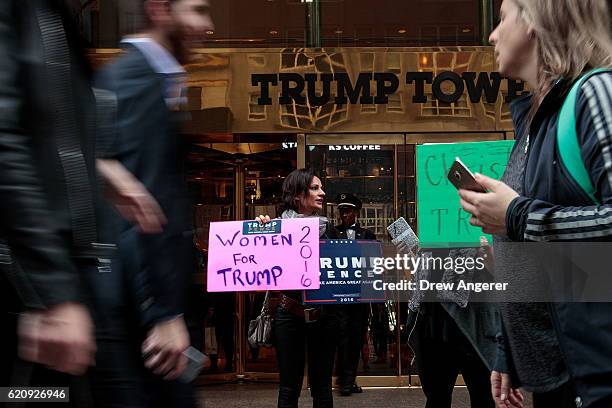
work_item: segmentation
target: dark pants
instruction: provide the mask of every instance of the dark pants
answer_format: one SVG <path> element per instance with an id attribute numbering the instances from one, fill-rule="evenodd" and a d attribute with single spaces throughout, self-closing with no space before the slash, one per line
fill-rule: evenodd
<path id="1" fill-rule="evenodd" d="M 551 391 L 543 393 L 533 393 L 533 408 L 547 408 L 551 407 L 560 408 L 576 408 L 576 391 L 573 382 L 570 381 L 559 387 Z M 606 405 L 604 406 L 608 407 L 611 405 Z"/>
<path id="2" fill-rule="evenodd" d="M 308 360 L 308 376 L 314 408 L 333 408 L 332 383 L 332 373 L 336 342 L 336 325 L 335 318 L 330 308 L 326 308 L 318 321 L 306 323 L 304 319 L 288 312 L 278 309 L 274 325 L 275 344 L 280 376 L 280 382 L 278 402 L 278 408 L 297 408 L 303 381 L 305 363 L 307 354 Z"/>
<path id="3" fill-rule="evenodd" d="M 415 347 L 416 359 L 418 365 L 419 375 L 423 390 L 427 398 L 426 408 L 451 408 L 453 389 L 459 373 L 463 375 L 469 393 L 472 408 L 494 408 L 495 404 L 491 394 L 490 372 L 470 343 L 447 313 L 440 308 L 435 319 L 431 319 L 417 326 Z M 443 329 L 439 327 L 432 328 L 426 325 L 444 325 Z M 433 337 L 431 333 L 438 333 L 441 335 Z"/>
<path id="4" fill-rule="evenodd" d="M 0 387 L 9 386 L 12 373 L 12 367 L 17 356 L 17 319 L 20 308 L 20 301 L 17 296 L 6 276 L 2 265 L 0 265 L 0 326 L 2 329 L 2 347 L 0 347 Z"/>
<path id="5" fill-rule="evenodd" d="M 372 318 L 370 328 L 372 335 L 373 345 L 377 359 L 381 359 L 386 358 L 388 346 L 389 328 L 389 316 L 385 304 L 372 304 Z"/>
<path id="6" fill-rule="evenodd" d="M 160 407 L 195 408 L 196 404 L 191 384 L 183 384 L 177 381 L 166 381 L 160 376 L 155 375 L 148 369 L 144 367 L 141 348 L 146 332 L 140 326 L 137 318 L 134 313 L 133 293 L 129 293 L 128 275 L 116 264 L 111 273 L 100 273 L 93 269 L 88 270 L 88 276 L 93 295 L 91 299 L 96 328 L 96 342 L 97 346 L 96 365 L 91 371 L 93 397 L 97 408 L 131 408 Z"/>
<path id="7" fill-rule="evenodd" d="M 338 348 L 337 369 L 338 383 L 340 387 L 352 386 L 355 382 L 357 370 L 359 362 L 359 358 L 363 344 L 364 335 L 367 325 L 369 309 L 369 304 L 353 304 L 349 305 L 340 305 L 336 306 L 336 313 L 339 331 L 338 338 Z"/>
<path id="8" fill-rule="evenodd" d="M 233 371 L 234 347 L 234 325 L 235 293 L 214 293 L 214 314 L 215 328 L 217 344 L 222 346 L 225 354 L 226 364 L 223 371 L 229 372 Z M 211 368 L 217 368 L 217 361 L 213 359 Z"/>

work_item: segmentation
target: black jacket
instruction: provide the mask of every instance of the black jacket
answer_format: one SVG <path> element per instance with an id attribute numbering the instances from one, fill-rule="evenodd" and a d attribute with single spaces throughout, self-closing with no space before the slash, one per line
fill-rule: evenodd
<path id="1" fill-rule="evenodd" d="M 606 72 L 594 76 L 583 85 L 578 95 L 576 110 L 577 131 L 583 158 L 601 204 L 596 207 L 574 181 L 560 162 L 556 139 L 558 114 L 570 85 L 558 80 L 544 100 L 528 130 L 528 112 L 531 106 L 531 97 L 527 96 L 513 102 L 512 109 L 517 138 L 515 149 L 524 149 L 526 136 L 530 134 L 529 146 L 524 178 L 524 194 L 513 201 L 507 211 L 507 233 L 512 240 L 545 242 L 554 241 L 612 241 L 612 153 L 612 75 Z M 579 394 L 587 405 L 602 398 L 612 396 L 612 303 L 556 303 L 551 305 L 554 322 L 563 354 L 570 373 L 576 382 Z"/>
<path id="2" fill-rule="evenodd" d="M 52 83 L 45 68 L 46 61 L 43 49 L 43 40 L 36 13 L 44 7 L 60 13 L 64 12 L 54 1 L 34 0 L 30 1 L 8 0 L 0 2 L 0 236 L 4 237 L 20 267 L 18 275 L 11 278 L 12 290 L 18 288 L 22 303 L 29 308 L 42 308 L 64 302 L 84 300 L 84 293 L 76 267 L 69 258 L 73 250 L 71 225 L 79 221 L 71 215 L 66 194 L 64 176 L 58 157 L 57 139 L 54 134 L 55 107 L 49 100 Z M 92 113 L 93 100 L 84 59 L 77 50 L 77 42 L 64 17 L 67 39 L 71 52 L 71 76 L 61 79 L 71 86 L 72 94 L 62 96 L 64 102 L 77 110 L 74 121 L 82 138 L 81 148 L 86 160 L 88 174 L 82 174 L 93 186 L 95 179 L 94 147 L 90 142 L 88 115 Z"/>
<path id="3" fill-rule="evenodd" d="M 357 224 L 350 228 L 355 231 L 355 240 L 376 240 L 375 234 L 369 230 L 362 227 Z M 347 231 L 346 233 L 347 227 L 341 225 L 334 226 L 339 239 L 347 239 Z"/>
<path id="4" fill-rule="evenodd" d="M 124 55 L 101 71 L 96 85 L 117 94 L 118 137 L 106 157 L 118 160 L 142 183 L 158 202 L 168 221 L 162 233 L 150 235 L 141 234 L 135 226 L 115 216 L 116 238 L 119 244 L 120 262 L 118 266 L 130 280 L 141 324 L 149 326 L 160 320 L 184 313 L 185 291 L 194 267 L 194 257 L 187 191 L 183 168 L 183 157 L 184 147 L 178 133 L 179 125 L 177 113 L 168 110 L 164 97 L 164 77 L 155 72 L 141 51 L 129 44 Z"/>

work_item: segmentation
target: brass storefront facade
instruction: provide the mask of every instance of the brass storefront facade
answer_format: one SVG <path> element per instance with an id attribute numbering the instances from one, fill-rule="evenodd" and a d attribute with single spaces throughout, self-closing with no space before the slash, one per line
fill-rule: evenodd
<path id="1" fill-rule="evenodd" d="M 416 144 L 514 139 L 507 98 L 521 94 L 520 84 L 497 79 L 492 47 L 461 47 L 298 49 L 198 49 L 192 63 L 186 66 L 189 76 L 186 91 L 187 103 L 183 110 L 188 119 L 183 132 L 191 146 L 186 161 L 193 204 L 195 239 L 200 261 L 194 276 L 195 291 L 200 300 L 198 306 L 201 316 L 192 336 L 209 353 L 217 353 L 216 368 L 201 375 L 201 382 L 245 380 L 277 380 L 274 349 L 253 350 L 247 346 L 245 331 L 249 321 L 258 313 L 263 297 L 262 293 L 208 294 L 205 286 L 209 222 L 250 219 L 261 213 L 276 217 L 283 178 L 296 167 L 312 167 L 321 178 L 327 194 L 326 215 L 336 220 L 334 197 L 341 192 L 352 192 L 365 202 L 360 215 L 361 225 L 372 230 L 380 241 L 388 242 L 385 226 L 402 215 L 417 229 L 418 223 L 416 172 Z M 413 352 L 406 343 L 409 333 L 406 326 L 407 304 L 390 301 L 385 304 L 372 305 L 358 376 L 358 384 L 369 386 L 401 386 L 418 384 L 418 368 L 411 366 Z M 360 74 L 371 74 L 370 93 L 374 99 L 383 88 L 377 83 L 375 73 L 392 73 L 398 78 L 397 89 L 386 95 L 385 103 L 358 103 L 335 104 L 339 89 L 337 83 L 331 83 L 327 103 L 315 105 L 304 88 L 305 102 L 296 99 L 278 101 L 285 91 L 281 82 L 269 87 L 270 104 L 261 104 L 262 87 L 253 80 L 255 74 L 295 74 L 292 78 L 315 78 L 313 95 L 320 96 L 326 93 L 321 74 L 347 74 L 354 88 Z M 431 73 L 432 83 L 423 82 L 422 90 L 407 80 L 408 73 Z M 112 59 L 119 51 L 98 49 L 91 53 L 98 65 Z M 452 79 L 434 80 L 442 74 L 453 73 L 442 78 L 462 78 L 465 72 L 474 73 L 475 82 L 462 84 L 463 90 Z M 481 76 L 488 81 L 476 102 L 470 93 Z M 496 93 L 496 99 L 487 101 L 486 89 Z M 428 102 L 414 103 L 420 92 Z M 440 100 L 453 94 L 454 102 Z M 368 96 L 366 89 L 358 97 Z M 298 86 L 294 81 L 288 87 Z"/>

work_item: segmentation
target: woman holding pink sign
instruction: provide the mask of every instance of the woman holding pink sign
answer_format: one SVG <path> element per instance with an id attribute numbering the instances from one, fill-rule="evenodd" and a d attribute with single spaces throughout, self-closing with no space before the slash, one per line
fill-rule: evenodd
<path id="1" fill-rule="evenodd" d="M 278 401 L 278 408 L 297 408 L 303 381 L 304 365 L 308 357 L 308 374 L 311 393 L 314 408 L 333 408 L 332 383 L 332 374 L 336 341 L 335 337 L 336 320 L 333 308 L 324 306 L 318 307 L 306 306 L 302 305 L 302 293 L 298 291 L 282 291 L 273 300 L 277 305 L 273 333 L 280 375 L 280 383 Z M 325 195 L 319 178 L 311 170 L 299 169 L 289 174 L 283 184 L 282 219 L 305 217 L 317 217 L 322 210 Z M 328 222 L 327 218 L 319 216 L 320 222 L 319 234 L 321 239 L 336 238 L 334 226 Z M 255 219 L 263 224 L 270 222 L 270 216 L 261 215 Z"/>

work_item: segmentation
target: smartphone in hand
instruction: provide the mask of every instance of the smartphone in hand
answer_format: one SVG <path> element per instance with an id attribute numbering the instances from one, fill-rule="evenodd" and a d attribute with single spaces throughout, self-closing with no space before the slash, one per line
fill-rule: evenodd
<path id="1" fill-rule="evenodd" d="M 392 239 L 392 243 L 397 247 L 401 242 L 407 250 L 413 250 L 416 246 L 418 249 L 419 242 L 418 238 L 410 226 L 404 218 L 400 217 L 395 221 L 387 227 L 387 229 Z"/>
<path id="2" fill-rule="evenodd" d="M 474 175 L 460 159 L 456 157 L 454 162 L 449 171 L 447 176 L 450 182 L 458 189 L 468 190 L 482 193 L 486 193 L 487 191 L 484 187 L 477 182 Z"/>
<path id="3" fill-rule="evenodd" d="M 182 353 L 187 359 L 187 365 L 185 369 L 178 379 L 178 381 L 185 383 L 191 383 L 199 374 L 202 369 L 208 366 L 210 366 L 210 362 L 209 358 L 198 350 L 191 346 Z"/>

